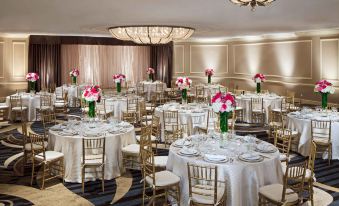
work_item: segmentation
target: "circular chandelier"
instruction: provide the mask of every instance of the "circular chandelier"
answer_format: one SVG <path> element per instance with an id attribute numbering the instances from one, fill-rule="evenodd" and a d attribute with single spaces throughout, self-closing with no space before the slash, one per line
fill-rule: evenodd
<path id="1" fill-rule="evenodd" d="M 241 6 L 251 6 L 251 10 L 254 11 L 256 6 L 266 6 L 270 4 L 276 0 L 229 0 L 233 3 Z"/>
<path id="2" fill-rule="evenodd" d="M 188 38 L 194 33 L 194 29 L 189 27 L 175 26 L 167 26 L 149 25 L 143 26 L 120 26 L 107 28 L 114 38 L 126 41 L 132 41 L 139 44 L 165 44 L 171 41 L 176 40 L 183 40 Z"/>

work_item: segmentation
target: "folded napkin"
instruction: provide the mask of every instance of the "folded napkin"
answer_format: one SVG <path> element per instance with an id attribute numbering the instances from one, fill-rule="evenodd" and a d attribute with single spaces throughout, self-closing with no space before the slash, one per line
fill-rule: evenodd
<path id="1" fill-rule="evenodd" d="M 263 151 L 274 151 L 275 149 L 275 147 L 269 144 L 263 143 L 257 145 L 257 149 Z"/>
<path id="2" fill-rule="evenodd" d="M 100 136 L 100 133 L 98 132 L 90 131 L 86 131 L 84 135 L 84 136 L 89 137 L 95 137 Z"/>
<path id="3" fill-rule="evenodd" d="M 226 159 L 226 156 L 222 155 L 209 154 L 205 154 L 205 158 L 209 160 L 216 161 L 222 161 Z"/>
<path id="4" fill-rule="evenodd" d="M 197 150 L 192 148 L 184 147 L 180 150 L 180 153 L 185 154 L 196 154 L 197 152 Z"/>
<path id="5" fill-rule="evenodd" d="M 244 153 L 246 154 L 242 154 L 241 156 L 243 159 L 250 160 L 259 160 L 260 158 L 261 157 L 257 154 L 253 153 Z"/>

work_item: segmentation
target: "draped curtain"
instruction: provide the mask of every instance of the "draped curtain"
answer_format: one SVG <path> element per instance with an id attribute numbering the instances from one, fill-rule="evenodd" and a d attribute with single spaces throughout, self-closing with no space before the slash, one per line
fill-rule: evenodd
<path id="1" fill-rule="evenodd" d="M 97 84 L 104 88 L 112 87 L 114 83 L 112 79 L 112 74 L 121 73 L 126 75 L 128 81 L 129 81 L 133 84 L 143 80 L 146 76 L 146 70 L 150 65 L 150 50 L 149 46 L 122 46 L 100 45 L 62 45 L 61 49 L 62 75 L 62 83 L 70 83 L 69 71 L 73 68 L 78 68 L 80 71 L 80 75 L 78 78 L 78 84 Z"/>
<path id="2" fill-rule="evenodd" d="M 171 85 L 173 62 L 173 43 L 169 43 L 165 45 L 157 45 L 151 46 L 151 51 L 150 49 L 151 57 L 150 55 L 151 66 L 152 68 L 156 68 L 156 78 L 166 83 L 169 88 Z"/>
<path id="3" fill-rule="evenodd" d="M 37 91 L 43 88 L 47 88 L 51 85 L 59 85 L 61 82 L 61 75 L 60 56 L 61 48 L 60 44 L 29 44 L 29 59 L 28 63 L 29 67 L 28 72 L 34 72 L 38 73 L 40 77 L 40 81 L 37 81 L 36 87 Z"/>

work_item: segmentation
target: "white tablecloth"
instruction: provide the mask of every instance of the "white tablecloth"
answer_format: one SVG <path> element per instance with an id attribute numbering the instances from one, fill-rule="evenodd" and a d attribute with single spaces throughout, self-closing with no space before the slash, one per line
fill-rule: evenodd
<path id="1" fill-rule="evenodd" d="M 155 92 L 156 90 L 156 85 L 159 84 L 163 85 L 163 92 L 167 87 L 165 83 L 157 82 L 156 81 L 154 82 L 142 81 L 144 82 L 140 82 L 144 85 L 144 92 L 148 93 L 147 94 L 147 100 L 149 101 L 151 100 L 151 96 L 152 92 Z"/>
<path id="2" fill-rule="evenodd" d="M 255 94 L 245 94 L 247 95 L 242 95 L 236 96 L 237 105 L 238 107 L 242 107 L 244 110 L 244 121 L 247 122 L 251 122 L 251 116 L 252 114 L 250 110 L 251 106 L 251 98 L 259 98 L 259 97 L 263 98 L 263 106 L 265 111 L 266 119 L 266 123 L 268 122 L 268 118 L 269 114 L 268 107 L 271 106 L 271 109 L 280 108 L 281 106 L 281 102 L 282 98 L 279 96 L 261 95 L 259 96 Z"/>
<path id="3" fill-rule="evenodd" d="M 114 112 L 114 117 L 117 119 L 121 120 L 122 114 L 122 112 L 127 111 L 127 98 L 126 96 L 116 96 L 112 97 L 105 97 L 105 105 L 107 110 L 110 110 Z M 145 100 L 142 97 L 138 96 L 129 96 L 128 98 L 138 98 L 140 102 Z"/>
<path id="4" fill-rule="evenodd" d="M 209 97 L 209 96 L 211 97 L 220 90 L 221 90 L 225 87 L 222 85 L 217 84 L 215 85 L 205 85 L 204 88 L 204 93 L 205 97 Z"/>
<path id="5" fill-rule="evenodd" d="M 227 205 L 232 206 L 246 206 L 257 205 L 258 201 L 258 195 L 259 187 L 270 184 L 282 183 L 283 172 L 281 168 L 281 164 L 279 158 L 279 151 L 272 154 L 263 154 L 266 156 L 271 158 L 265 158 L 262 162 L 254 163 L 248 163 L 235 159 L 232 164 L 228 162 L 219 164 L 208 163 L 200 157 L 190 157 L 182 156 L 177 153 L 180 149 L 171 146 L 167 163 L 167 170 L 169 170 L 180 177 L 181 201 L 180 205 L 184 206 L 188 205 L 189 195 L 187 165 L 188 162 L 200 165 L 218 165 L 218 174 L 219 180 L 224 181 L 226 180 L 227 201 Z"/>
<path id="6" fill-rule="evenodd" d="M 64 85 L 60 87 L 58 87 L 56 88 L 56 92 L 59 92 L 61 95 L 61 89 L 63 89 L 65 93 L 66 91 L 68 94 L 68 98 L 70 99 L 74 97 L 77 98 L 81 96 L 79 89 L 80 89 L 80 86 L 76 85 L 72 85 L 66 86 L 68 85 Z"/>
<path id="7" fill-rule="evenodd" d="M 292 115 L 295 114 L 299 114 L 299 112 L 295 113 L 289 113 L 287 116 L 288 124 L 288 128 L 295 130 L 300 134 L 300 138 L 298 147 L 298 151 L 301 155 L 306 156 L 308 156 L 310 152 L 311 144 L 311 119 L 313 118 L 314 112 L 310 112 L 308 113 L 308 117 L 304 118 L 298 117 L 298 115 Z M 335 159 L 339 159 L 339 122 L 338 122 L 333 121 L 331 125 L 331 131 L 332 149 L 333 155 L 332 153 L 332 158 Z M 331 118 L 335 120 L 339 120 L 339 116 L 336 117 L 338 118 Z M 329 120 L 329 118 L 326 118 L 322 120 Z"/>
<path id="8" fill-rule="evenodd" d="M 60 152 L 64 154 L 65 178 L 65 182 L 76 182 L 81 183 L 81 168 L 82 146 L 82 136 L 78 135 L 72 136 L 63 136 L 59 135 L 57 131 L 50 130 L 49 133 L 48 146 L 49 150 L 52 150 Z M 108 180 L 112 179 L 121 175 L 121 171 L 123 170 L 122 159 L 122 155 L 121 148 L 127 145 L 131 144 L 136 143 L 134 127 L 130 127 L 126 132 L 118 134 L 113 134 L 106 132 L 106 146 L 105 151 L 106 155 L 105 170 L 105 179 Z M 101 173 L 99 172 L 95 173 L 95 169 L 85 169 L 92 172 L 86 174 L 86 180 L 94 180 L 101 177 Z M 100 171 L 99 167 L 96 171 Z"/>
<path id="9" fill-rule="evenodd" d="M 207 105 L 193 104 L 184 105 L 180 105 L 177 103 L 169 103 L 155 108 L 155 115 L 159 117 L 160 117 L 161 127 L 161 140 L 163 141 L 165 140 L 164 133 L 164 127 L 163 112 L 164 110 L 173 111 L 178 111 L 179 120 L 179 124 L 182 124 L 187 125 L 188 135 L 190 135 L 194 134 L 194 127 L 199 125 L 201 126 L 206 124 L 209 107 Z"/>
<path id="10" fill-rule="evenodd" d="M 36 108 L 40 108 L 40 95 L 38 94 L 22 93 L 24 94 L 20 94 L 22 99 L 22 105 L 28 108 L 28 121 L 34 121 L 36 117 Z M 6 105 L 10 107 L 10 96 L 7 96 L 6 99 Z M 52 101 L 54 101 L 55 97 L 52 93 Z M 9 108 L 9 119 L 11 116 L 11 111 Z"/>

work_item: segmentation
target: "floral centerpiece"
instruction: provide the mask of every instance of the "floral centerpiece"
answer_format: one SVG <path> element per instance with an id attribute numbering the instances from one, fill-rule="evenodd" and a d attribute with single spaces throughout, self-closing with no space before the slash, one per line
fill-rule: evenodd
<path id="1" fill-rule="evenodd" d="M 101 90 L 99 86 L 97 85 L 93 85 L 95 86 L 86 86 L 82 94 L 82 98 L 84 98 L 89 104 L 89 108 L 88 115 L 90 118 L 94 118 L 95 116 L 95 102 L 100 102 L 101 96 Z"/>
<path id="2" fill-rule="evenodd" d="M 182 92 L 182 101 L 183 103 L 187 103 L 187 91 L 190 87 L 192 83 L 192 80 L 187 77 L 178 77 L 176 81 L 176 85 Z"/>
<path id="3" fill-rule="evenodd" d="M 79 75 L 79 70 L 75 68 L 76 69 L 72 69 L 71 73 L 70 71 L 70 76 L 72 79 L 72 84 L 75 85 L 77 84 L 77 78 Z"/>
<path id="4" fill-rule="evenodd" d="M 117 92 L 120 93 L 121 91 L 121 84 L 124 80 L 125 82 L 126 76 L 123 74 L 115 74 L 114 76 L 113 74 L 113 79 L 116 84 Z"/>
<path id="5" fill-rule="evenodd" d="M 321 81 L 316 82 L 315 86 L 314 91 L 320 93 L 322 96 L 322 108 L 324 109 L 328 108 L 327 107 L 328 94 L 333 94 L 335 90 L 333 86 L 329 81 L 325 80 L 321 80 Z"/>
<path id="6" fill-rule="evenodd" d="M 29 88 L 30 92 L 33 92 L 34 94 L 35 88 L 35 84 L 38 79 L 39 79 L 39 75 L 37 73 L 31 72 L 33 73 L 27 73 L 26 78 L 26 79 L 29 83 Z"/>
<path id="7" fill-rule="evenodd" d="M 210 68 L 206 68 L 208 69 L 205 69 L 205 76 L 209 77 L 208 78 L 208 84 L 211 84 L 211 78 L 214 74 L 214 69 Z"/>
<path id="8" fill-rule="evenodd" d="M 264 82 L 266 79 L 264 75 L 265 74 L 258 73 L 254 75 L 253 79 L 256 84 L 257 84 L 256 89 L 257 93 L 260 93 L 261 91 L 261 82 Z"/>
<path id="9" fill-rule="evenodd" d="M 225 133 L 228 132 L 228 120 L 229 114 L 235 110 L 236 104 L 234 96 L 230 93 L 226 93 L 218 92 L 212 97 L 212 108 L 214 112 L 218 112 L 220 115 L 220 127 L 221 133 Z"/>
<path id="10" fill-rule="evenodd" d="M 147 70 L 146 71 L 149 77 L 149 79 L 152 83 L 154 81 L 154 77 L 155 71 L 153 68 L 147 68 Z"/>

